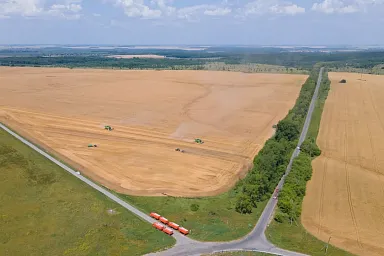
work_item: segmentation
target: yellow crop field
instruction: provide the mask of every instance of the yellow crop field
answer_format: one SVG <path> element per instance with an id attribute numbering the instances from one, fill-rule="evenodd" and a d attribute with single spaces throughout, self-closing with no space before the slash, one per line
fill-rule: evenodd
<path id="1" fill-rule="evenodd" d="M 375 256 L 384 256 L 384 97 L 384 76 L 364 75 L 353 73 L 328 73 L 331 81 L 331 89 L 323 112 L 318 139 L 318 144 L 322 151 L 322 155 L 313 161 L 313 176 L 307 187 L 307 192 L 303 203 L 302 222 L 305 228 L 321 240 L 326 241 L 331 237 L 331 243 L 339 247 L 358 255 Z M 347 79 L 347 84 L 338 83 L 342 79 Z"/>
<path id="2" fill-rule="evenodd" d="M 0 71 L 0 120 L 24 136 L 65 160 L 82 172 L 104 185 L 119 192 L 135 195 L 151 195 L 198 196 L 215 195 L 227 190 L 247 172 L 255 155 L 274 132 L 273 125 L 286 116 L 298 96 L 301 86 L 306 81 L 307 75 L 265 74 L 248 74 L 232 72 L 197 71 L 140 71 L 50 68 L 14 68 L 2 67 Z M 115 129 L 109 132 L 103 128 L 108 124 Z M 202 139 L 204 144 L 194 143 L 196 138 Z M 98 148 L 88 148 L 88 144 L 96 144 Z M 176 151 L 177 147 L 185 152 Z"/>

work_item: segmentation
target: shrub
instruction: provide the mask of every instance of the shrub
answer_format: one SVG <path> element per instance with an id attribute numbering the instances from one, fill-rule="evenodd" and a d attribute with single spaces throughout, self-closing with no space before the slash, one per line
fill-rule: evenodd
<path id="1" fill-rule="evenodd" d="M 199 210 L 199 205 L 197 204 L 191 204 L 190 208 L 192 212 L 193 210 L 195 212 Z"/>
<path id="2" fill-rule="evenodd" d="M 319 156 L 321 154 L 321 150 L 318 147 L 314 140 L 310 140 L 308 139 L 304 141 L 301 146 L 301 151 L 307 154 L 312 157 Z"/>
<path id="3" fill-rule="evenodd" d="M 252 213 L 252 206 L 251 201 L 249 197 L 245 195 L 241 195 L 238 199 L 236 204 L 236 208 L 235 208 L 237 212 L 244 214 L 248 214 Z"/>
<path id="4" fill-rule="evenodd" d="M 275 214 L 274 219 L 276 222 L 283 223 L 285 218 L 286 218 L 286 215 L 280 212 L 279 212 Z"/>
<path id="5" fill-rule="evenodd" d="M 277 126 L 276 139 L 279 140 L 283 139 L 284 138 L 289 141 L 293 141 L 297 139 L 298 138 L 300 133 L 299 128 L 299 126 L 294 121 L 285 119 L 281 121 L 280 121 Z"/>

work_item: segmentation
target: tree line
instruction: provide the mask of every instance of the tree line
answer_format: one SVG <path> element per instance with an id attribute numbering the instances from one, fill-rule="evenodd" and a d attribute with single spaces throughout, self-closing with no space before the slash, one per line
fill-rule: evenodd
<path id="1" fill-rule="evenodd" d="M 290 174 L 287 177 L 283 188 L 279 195 L 278 207 L 278 211 L 275 216 L 275 220 L 279 222 L 290 221 L 291 223 L 299 219 L 301 215 L 302 203 L 306 190 L 306 185 L 312 176 L 312 167 L 311 163 L 313 159 L 321 154 L 321 151 L 316 144 L 316 140 L 318 133 L 323 109 L 330 87 L 330 82 L 327 73 L 324 73 L 324 75 L 320 89 L 319 96 L 313 115 L 312 121 L 308 131 L 308 135 L 301 147 L 301 154 L 294 160 Z"/>
<path id="2" fill-rule="evenodd" d="M 316 63 L 322 63 L 322 65 L 332 68 L 364 68 L 368 69 L 380 64 L 384 64 L 384 51 L 380 50 L 348 52 L 288 52 L 280 49 L 226 48 L 209 48 L 206 50 L 190 51 L 178 50 L 144 49 L 113 49 L 109 50 L 91 49 L 44 48 L 36 50 L 26 49 L 27 50 L 17 49 L 0 50 L 0 66 L 48 66 L 71 67 L 75 68 L 82 67 L 112 68 L 131 69 L 170 69 L 183 66 L 187 69 L 202 69 L 203 65 L 219 60 L 227 65 L 255 63 L 291 67 L 300 69 L 311 70 Z M 123 55 L 125 54 L 137 54 L 141 55 L 150 54 L 154 54 L 167 57 L 163 59 L 119 59 L 107 58 L 108 55 Z"/>
<path id="3" fill-rule="evenodd" d="M 289 112 L 287 116 L 277 124 L 275 135 L 266 142 L 263 148 L 254 159 L 254 166 L 245 179 L 238 182 L 235 188 L 237 195 L 236 206 L 235 208 L 237 212 L 244 214 L 252 213 L 253 208 L 257 207 L 257 203 L 268 199 L 274 191 L 279 181 L 285 172 L 291 155 L 297 144 L 297 143 L 315 88 L 318 74 L 318 69 L 314 69 L 305 83 L 302 87 L 298 98 L 295 105 Z"/>

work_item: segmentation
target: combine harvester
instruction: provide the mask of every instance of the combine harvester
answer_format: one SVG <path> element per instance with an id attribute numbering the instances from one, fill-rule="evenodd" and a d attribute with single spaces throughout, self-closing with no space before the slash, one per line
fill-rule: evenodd
<path id="1" fill-rule="evenodd" d="M 115 128 L 110 127 L 112 126 L 106 125 L 104 128 L 106 130 L 111 131 Z"/>
<path id="2" fill-rule="evenodd" d="M 204 144 L 204 141 L 198 138 L 197 137 L 194 141 L 196 142 L 194 143 L 200 144 Z"/>

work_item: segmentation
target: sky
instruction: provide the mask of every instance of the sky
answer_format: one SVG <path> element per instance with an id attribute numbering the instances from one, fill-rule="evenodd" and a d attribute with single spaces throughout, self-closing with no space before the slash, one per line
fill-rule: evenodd
<path id="1" fill-rule="evenodd" d="M 0 44 L 78 44 L 163 45 L 346 45 L 384 45 L 384 0 L 231 0 L 91 0 L 0 0 Z"/>

